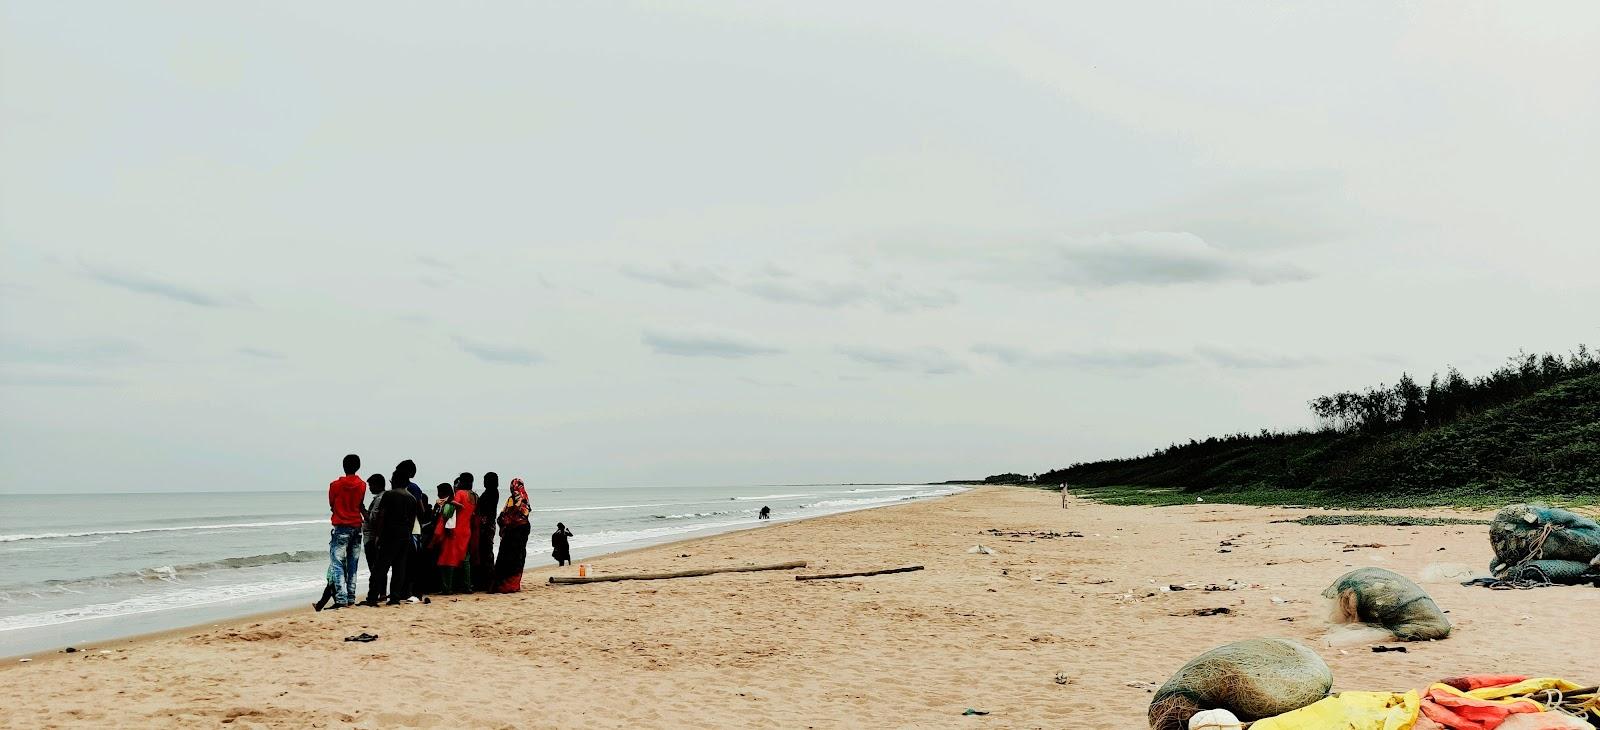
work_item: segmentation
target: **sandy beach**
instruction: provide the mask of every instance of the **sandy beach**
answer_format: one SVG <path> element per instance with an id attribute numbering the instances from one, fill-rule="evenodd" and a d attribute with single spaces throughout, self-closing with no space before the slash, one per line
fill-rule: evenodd
<path id="1" fill-rule="evenodd" d="M 14 662 L 0 670 L 0 719 L 6 727 L 173 726 L 308 727 L 1143 727 L 1150 691 L 1193 654 L 1229 640 L 1263 636 L 1293 637 L 1315 648 L 1335 671 L 1335 689 L 1404 689 L 1467 672 L 1504 671 L 1595 681 L 1600 673 L 1600 590 L 1584 587 L 1507 591 L 1424 584 L 1457 625 L 1449 641 L 1411 645 L 1405 655 L 1325 646 L 1317 593 L 1350 567 L 1377 565 L 1415 576 L 1429 563 L 1461 563 L 1481 569 L 1491 556 L 1483 527 L 1306 526 L 1273 521 L 1305 516 L 1306 510 L 1201 504 L 1163 508 L 1114 507 L 1074 499 L 1064 510 L 1056 493 L 992 486 L 945 499 L 839 515 L 659 546 L 591 561 L 601 574 L 808 560 L 805 570 L 730 574 L 660 581 L 551 586 L 545 577 L 571 568 L 530 570 L 518 595 L 440 597 L 431 605 L 315 613 L 304 610 Z M 796 574 L 915 565 L 924 571 L 875 577 L 797 582 Z M 1162 592 L 1167 584 L 1245 584 L 1237 590 Z M 346 643 L 345 635 L 379 634 L 375 643 Z M 1193 610 L 1221 607 L 1227 615 L 1195 616 Z M 966 552 L 979 543 L 995 548 L 993 556 Z M 963 717 L 968 707 L 991 714 Z"/>

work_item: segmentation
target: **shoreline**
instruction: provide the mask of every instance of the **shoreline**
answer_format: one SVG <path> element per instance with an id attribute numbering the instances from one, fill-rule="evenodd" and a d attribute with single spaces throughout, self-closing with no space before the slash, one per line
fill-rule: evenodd
<path id="1" fill-rule="evenodd" d="M 125 648 L 130 645 L 188 634 L 203 629 L 223 628 L 233 624 L 252 623 L 297 615 L 308 610 L 316 597 L 308 594 L 306 600 L 281 598 L 271 602 L 295 600 L 295 604 L 229 615 L 215 620 L 202 620 L 162 629 L 143 631 L 104 640 L 81 642 L 82 646 L 75 644 L 55 644 L 30 652 L 0 654 L 0 662 L 16 664 L 22 658 L 34 663 L 75 656 L 78 652 Z M 963 491 L 948 495 L 909 500 L 814 516 L 771 520 L 764 524 L 724 529 L 713 527 L 662 542 L 647 542 L 618 550 L 587 555 L 580 559 L 586 563 L 621 558 L 644 551 L 675 546 L 716 537 L 770 529 L 859 512 L 900 508 L 920 503 L 948 499 L 968 492 Z M 527 566 L 524 571 L 524 577 L 539 571 L 576 570 L 576 558 L 573 565 L 562 568 L 553 565 Z M 96 617 L 85 621 L 113 621 L 126 617 Z M 468 595 L 488 596 L 499 594 L 477 593 L 473 594 L 442 594 L 449 597 Z M 69 647 L 78 650 L 72 653 L 64 652 Z M 76 622 L 68 622 L 51 626 L 65 626 Z M 790 485 L 759 485 L 764 486 L 794 486 Z M 366 585 L 364 579 L 358 586 Z"/>
<path id="2" fill-rule="evenodd" d="M 1149 508 L 1106 505 L 1029 488 L 985 487 L 956 495 L 710 535 L 609 554 L 595 561 L 606 572 L 652 572 L 807 559 L 807 574 L 923 565 L 923 571 L 835 580 L 794 581 L 797 571 L 737 573 L 642 582 L 547 585 L 554 566 L 528 570 L 521 594 L 443 596 L 426 610 L 355 609 L 316 614 L 304 609 L 101 645 L 109 648 L 0 666 L 0 725 L 72 727 L 106 726 L 387 727 L 946 727 L 1143 727 L 1151 692 L 1187 660 L 1210 647 L 1244 638 L 1281 637 L 1301 642 L 1333 668 L 1335 690 L 1415 690 L 1447 676 L 1489 671 L 1559 677 L 1593 685 L 1600 590 L 1583 586 L 1509 592 L 1422 581 L 1455 626 L 1448 640 L 1410 643 L 1406 654 L 1328 645 L 1319 594 L 1340 575 L 1357 567 L 1380 566 L 1417 578 L 1433 563 L 1485 566 L 1492 552 L 1482 525 L 1305 525 L 1278 521 L 1305 515 L 1304 510 L 1209 504 Z M 1161 591 L 1168 584 L 1220 585 L 1226 590 Z M 1507 637 L 1560 635 L 1564 643 L 1508 641 Z M 343 641 L 363 631 L 381 637 L 370 644 Z M 968 707 L 990 714 L 962 717 Z"/>

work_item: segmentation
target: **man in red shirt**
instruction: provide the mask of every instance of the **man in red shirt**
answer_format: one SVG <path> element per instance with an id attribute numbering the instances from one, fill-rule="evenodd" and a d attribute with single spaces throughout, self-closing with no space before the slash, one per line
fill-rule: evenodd
<path id="1" fill-rule="evenodd" d="M 328 497 L 331 513 L 330 560 L 329 581 L 335 588 L 335 608 L 349 607 L 354 603 L 355 589 L 361 542 L 360 532 L 363 523 L 362 504 L 367 485 L 357 474 L 360 468 L 360 457 L 351 453 L 343 458 L 344 476 L 332 482 L 329 487 Z"/>

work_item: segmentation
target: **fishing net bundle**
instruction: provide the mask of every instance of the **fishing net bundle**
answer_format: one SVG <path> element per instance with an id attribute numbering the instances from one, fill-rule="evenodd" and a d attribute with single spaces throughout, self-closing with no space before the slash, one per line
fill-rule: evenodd
<path id="1" fill-rule="evenodd" d="M 1190 717 L 1204 709 L 1225 709 L 1247 722 L 1278 715 L 1310 704 L 1327 696 L 1332 684 L 1332 671 L 1314 651 L 1298 643 L 1284 639 L 1248 639 L 1213 648 L 1185 664 L 1156 692 L 1147 713 L 1151 730 L 1186 730 Z"/>
<path id="2" fill-rule="evenodd" d="M 1321 594 L 1331 602 L 1330 621 L 1340 624 L 1360 623 L 1382 628 L 1403 641 L 1444 639 L 1450 634 L 1451 624 L 1432 598 L 1416 582 L 1384 568 L 1368 567 L 1350 571 L 1339 578 Z"/>
<path id="3" fill-rule="evenodd" d="M 1572 512 L 1537 504 L 1513 504 L 1499 511 L 1489 526 L 1490 542 L 1496 556 L 1490 568 L 1495 577 L 1505 580 L 1529 580 L 1556 583 L 1580 583 L 1600 577 L 1600 523 Z"/>

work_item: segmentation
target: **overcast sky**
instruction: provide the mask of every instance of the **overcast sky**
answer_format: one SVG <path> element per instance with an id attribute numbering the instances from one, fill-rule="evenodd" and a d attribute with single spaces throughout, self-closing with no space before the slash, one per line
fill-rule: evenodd
<path id="1" fill-rule="evenodd" d="M 917 3 L 0 3 L 0 492 L 320 488 L 351 450 L 379 470 L 413 457 L 424 481 L 492 469 L 542 487 L 941 480 L 1140 453 L 1193 435 L 1310 425 L 1307 398 L 1454 365 L 1476 375 L 1515 352 L 1600 343 L 1600 256 L 1594 215 L 1600 190 L 1600 3 L 1421 3 Z"/>

